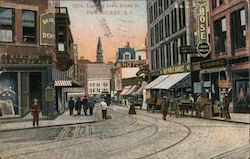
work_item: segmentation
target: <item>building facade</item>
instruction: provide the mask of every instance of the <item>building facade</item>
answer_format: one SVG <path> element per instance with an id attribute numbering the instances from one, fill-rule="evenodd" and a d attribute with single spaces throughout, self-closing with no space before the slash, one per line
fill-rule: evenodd
<path id="1" fill-rule="evenodd" d="M 1 116 L 15 117 L 16 116 L 21 117 L 29 113 L 34 98 L 38 98 L 41 108 L 42 115 L 52 117 L 65 110 L 66 102 L 62 96 L 63 92 L 62 88 L 65 86 L 69 87 L 73 85 L 72 79 L 73 73 L 74 56 L 72 50 L 73 38 L 66 35 L 69 35 L 69 26 L 67 9 L 58 7 L 59 3 L 55 1 L 51 0 L 42 1 L 31 3 L 27 1 L 5 0 L 0 2 L 0 71 L 0 76 L 1 90 L 0 94 L 1 108 Z M 59 25 L 63 25 L 65 29 L 62 34 Z M 60 45 L 67 40 L 66 46 Z M 68 85 L 65 80 L 70 80 Z M 62 16 L 66 17 L 65 22 Z M 8 110 L 7 115 L 5 110 Z"/>
<path id="2" fill-rule="evenodd" d="M 4 108 L 1 108 L 2 112 L 1 113 L 2 116 L 17 116 L 21 117 L 28 113 L 31 105 L 34 98 L 37 98 L 42 106 L 41 109 L 43 115 L 48 115 L 48 106 L 45 100 L 45 90 L 46 86 L 52 83 L 52 69 L 56 64 L 56 53 L 53 48 L 55 46 L 45 45 L 41 44 L 40 41 L 43 37 L 40 31 L 41 23 L 40 19 L 42 15 L 50 12 L 55 5 L 50 7 L 48 1 L 44 1 L 34 4 L 24 1 L 1 1 L 0 6 L 0 51 L 1 61 L 0 65 L 1 71 L 0 77 L 1 87 L 1 106 L 6 104 L 3 103 L 10 102 L 5 106 L 12 111 L 5 115 Z M 52 29 L 51 34 L 55 44 L 55 34 Z M 55 22 L 51 20 L 51 25 L 55 27 Z"/>
<path id="3" fill-rule="evenodd" d="M 210 17 L 211 37 L 211 45 L 212 49 L 211 54 L 211 60 L 209 61 L 201 62 L 202 72 L 203 72 L 204 80 L 210 81 L 211 85 L 212 93 L 214 97 L 214 100 L 221 100 L 220 94 L 222 91 L 226 91 L 229 93 L 231 100 L 231 106 L 233 106 L 233 112 L 250 112 L 250 108 L 249 105 L 250 101 L 249 76 L 250 65 L 249 61 L 250 49 L 250 45 L 249 18 L 249 1 L 247 0 L 234 1 L 228 0 L 219 1 L 217 0 L 211 0 L 209 4 Z"/>
<path id="4" fill-rule="evenodd" d="M 193 15 L 191 11 L 192 5 L 192 0 L 153 0 L 147 2 L 148 22 L 149 63 L 150 75 L 149 73 L 150 81 L 155 81 L 150 85 L 145 88 L 151 92 L 151 96 L 156 97 L 161 96 L 167 93 L 170 98 L 176 98 L 184 95 L 187 93 L 191 93 L 191 55 L 189 54 L 182 53 L 180 49 L 183 46 L 194 45 L 192 44 L 193 32 L 193 27 L 191 21 Z M 184 82 L 185 81 L 186 85 L 180 85 L 173 87 L 175 85 L 179 82 Z M 171 79 L 176 75 L 176 81 L 172 83 Z M 171 83 L 171 87 L 169 86 L 165 86 L 164 82 L 167 83 Z M 171 78 L 167 78 L 172 74 Z M 161 80 L 163 83 L 161 84 Z"/>
<path id="5" fill-rule="evenodd" d="M 103 63 L 88 63 L 90 64 L 86 64 L 87 78 L 87 84 L 85 89 L 88 91 L 87 94 L 88 95 L 97 95 L 105 93 L 110 94 L 111 92 L 110 86 L 111 78 L 111 65 Z"/>

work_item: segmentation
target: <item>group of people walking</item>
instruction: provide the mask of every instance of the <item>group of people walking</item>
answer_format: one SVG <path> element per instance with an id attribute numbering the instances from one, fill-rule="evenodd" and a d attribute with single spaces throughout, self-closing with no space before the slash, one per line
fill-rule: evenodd
<path id="1" fill-rule="evenodd" d="M 81 113 L 82 108 L 84 112 L 84 115 L 88 115 L 87 112 L 89 108 L 89 115 L 93 116 L 93 109 L 95 105 L 95 103 L 94 99 L 88 99 L 85 95 L 82 101 L 80 97 L 77 98 L 76 103 L 73 99 L 73 97 L 70 97 L 70 99 L 68 103 L 70 112 L 70 115 L 73 115 L 74 108 L 76 110 L 78 115 L 82 114 Z"/>

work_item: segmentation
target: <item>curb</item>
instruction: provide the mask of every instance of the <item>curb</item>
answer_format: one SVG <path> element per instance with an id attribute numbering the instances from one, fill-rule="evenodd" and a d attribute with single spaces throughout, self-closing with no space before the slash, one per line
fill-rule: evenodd
<path id="1" fill-rule="evenodd" d="M 100 120 L 95 120 L 93 121 L 81 122 L 73 123 L 59 124 L 50 125 L 35 127 L 29 127 L 19 128 L 9 129 L 5 129 L 1 130 L 0 128 L 0 132 L 11 131 L 22 130 L 35 129 L 39 129 L 53 127 L 62 126 L 75 125 L 86 124 L 91 123 L 95 123 L 99 121 Z"/>
<path id="2" fill-rule="evenodd" d="M 228 120 L 220 119 L 205 117 L 201 117 L 199 118 L 195 116 L 187 115 L 184 114 L 184 116 L 192 118 L 194 118 L 206 120 L 212 120 L 224 122 L 228 122 L 240 124 L 245 124 L 250 125 L 250 122 L 244 122 L 231 120 L 232 119 Z M 127 108 L 125 106 L 118 106 L 120 107 L 124 107 Z M 139 109 L 139 110 L 146 111 L 146 110 Z M 171 115 L 176 115 L 173 113 L 171 113 Z M 250 114 L 249 116 L 249 121 L 250 121 Z M 152 114 L 154 114 L 153 112 Z"/>

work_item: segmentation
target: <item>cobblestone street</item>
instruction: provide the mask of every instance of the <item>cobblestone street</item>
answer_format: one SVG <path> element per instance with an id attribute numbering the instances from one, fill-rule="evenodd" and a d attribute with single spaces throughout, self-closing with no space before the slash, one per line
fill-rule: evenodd
<path id="1" fill-rule="evenodd" d="M 137 110 L 137 115 L 128 115 L 128 110 L 124 107 L 117 107 L 112 107 L 108 112 L 113 118 L 109 120 L 102 120 L 92 123 L 69 125 L 31 129 L 26 129 L 14 131 L 4 131 L 0 132 L 0 155 L 2 159 L 9 158 L 21 158 L 26 159 L 41 158 L 41 159 L 48 158 L 59 159 L 104 158 L 122 159 L 133 158 L 154 158 L 184 159 L 233 158 L 249 158 L 249 125 L 243 124 L 186 117 L 177 118 L 168 116 L 166 121 L 162 120 L 161 114 Z M 99 106 L 95 110 L 95 114 L 99 117 L 101 117 Z"/>

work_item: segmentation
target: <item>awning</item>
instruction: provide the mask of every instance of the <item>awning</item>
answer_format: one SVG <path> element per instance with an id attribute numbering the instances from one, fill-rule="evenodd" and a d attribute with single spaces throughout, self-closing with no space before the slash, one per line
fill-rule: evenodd
<path id="1" fill-rule="evenodd" d="M 134 95 L 142 95 L 143 94 L 143 90 L 147 84 L 147 82 L 143 82 L 143 84 L 141 86 L 136 92 L 132 93 Z"/>
<path id="2" fill-rule="evenodd" d="M 54 82 L 54 86 L 57 87 L 81 87 L 81 83 L 75 80 L 57 80 L 55 81 Z"/>
<path id="3" fill-rule="evenodd" d="M 171 74 L 166 78 L 156 85 L 151 88 L 153 89 L 165 89 L 167 90 L 174 86 L 176 84 L 189 75 L 190 75 L 190 72 L 184 72 L 186 73 L 181 73 Z"/>
<path id="4" fill-rule="evenodd" d="M 136 91 L 139 87 L 138 85 L 133 85 L 126 93 L 126 95 L 130 95 Z"/>
<path id="5" fill-rule="evenodd" d="M 151 82 L 147 85 L 146 84 L 145 89 L 151 89 L 155 86 L 160 83 L 166 78 L 170 75 L 162 75 L 160 76 Z"/>
<path id="6" fill-rule="evenodd" d="M 125 86 L 121 93 L 120 94 L 120 95 L 124 95 L 128 92 L 126 91 L 130 91 L 128 90 L 133 86 Z"/>

